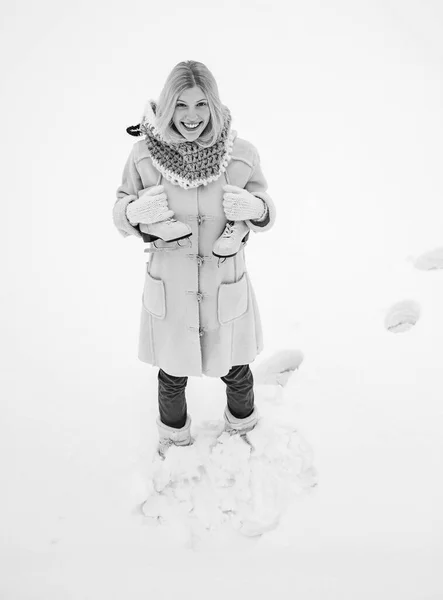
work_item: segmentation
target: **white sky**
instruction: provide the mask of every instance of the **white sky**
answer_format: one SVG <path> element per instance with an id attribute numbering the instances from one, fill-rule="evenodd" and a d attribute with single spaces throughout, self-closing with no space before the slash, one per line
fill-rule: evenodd
<path id="1" fill-rule="evenodd" d="M 278 221 L 272 232 L 252 238 L 247 247 L 248 266 L 258 298 L 265 330 L 266 354 L 284 346 L 303 350 L 311 383 L 324 377 L 303 411 L 308 437 L 320 456 L 335 444 L 325 414 L 341 434 L 339 457 L 354 453 L 358 445 L 358 432 L 353 431 L 351 396 L 362 384 L 391 390 L 396 400 L 408 396 L 408 424 L 400 441 L 409 453 L 408 441 L 415 415 L 435 452 L 441 413 L 436 402 L 442 353 L 441 272 L 421 274 L 411 268 L 413 258 L 443 244 L 443 144 L 443 3 L 426 0 L 327 1 L 145 2 L 80 2 L 2 2 L 1 13 L 2 110 L 0 117 L 3 176 L 3 228 L 0 241 L 4 262 L 2 326 L 3 401 L 7 410 L 0 442 L 2 459 L 16 452 L 15 472 L 6 460 L 4 470 L 10 481 L 7 505 L 13 544 L 2 550 L 15 567 L 29 550 L 43 556 L 35 514 L 29 512 L 26 491 L 40 486 L 39 468 L 50 474 L 57 448 L 63 449 L 68 435 L 83 440 L 85 452 L 93 452 L 96 438 L 102 441 L 101 453 L 125 451 L 125 437 L 114 441 L 119 420 L 131 430 L 152 413 L 139 413 L 148 369 L 136 359 L 139 311 L 143 274 L 139 239 L 122 239 L 112 225 L 111 211 L 123 167 L 134 140 L 125 133 L 126 126 L 137 123 L 147 98 L 157 98 L 167 75 L 178 61 L 192 59 L 206 63 L 217 79 L 222 100 L 232 111 L 234 129 L 258 148 L 271 193 L 278 208 Z M 422 305 L 423 339 L 416 333 L 393 336 L 383 331 L 384 315 L 392 303 L 409 297 Z M 353 597 L 341 579 L 336 582 L 337 598 Z M 8 598 L 34 598 L 24 584 Z M 397 404 L 386 408 L 391 425 L 402 412 Z M 341 481 L 335 495 L 337 506 L 343 501 Z M 44 494 L 36 507 L 52 506 Z M 280 562 L 286 565 L 291 555 L 290 546 Z M 336 411 L 327 402 L 332 397 L 338 402 Z M 429 592 L 442 589 L 441 580 Z"/>

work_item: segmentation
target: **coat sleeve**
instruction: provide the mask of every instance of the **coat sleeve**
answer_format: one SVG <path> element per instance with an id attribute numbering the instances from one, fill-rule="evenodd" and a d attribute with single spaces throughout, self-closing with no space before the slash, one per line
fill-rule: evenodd
<path id="1" fill-rule="evenodd" d="M 261 168 L 259 155 L 257 150 L 254 147 L 254 159 L 249 179 L 245 187 L 252 194 L 262 199 L 268 208 L 267 215 L 262 221 L 251 220 L 247 220 L 246 223 L 251 230 L 257 232 L 267 231 L 273 226 L 276 216 L 276 211 L 275 206 L 271 198 L 267 192 L 267 182 Z"/>
<path id="2" fill-rule="evenodd" d="M 124 237 L 131 235 L 142 237 L 138 228 L 132 226 L 128 220 L 126 213 L 126 207 L 132 201 L 138 198 L 138 193 L 143 187 L 142 182 L 134 160 L 135 145 L 129 156 L 124 168 L 121 185 L 117 188 L 117 198 L 113 208 L 113 220 L 115 225 L 120 233 Z"/>

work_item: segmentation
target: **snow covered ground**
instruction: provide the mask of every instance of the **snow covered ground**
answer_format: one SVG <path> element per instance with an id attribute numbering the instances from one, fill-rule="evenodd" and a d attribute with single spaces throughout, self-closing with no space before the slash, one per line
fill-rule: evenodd
<path id="1" fill-rule="evenodd" d="M 289 595 L 303 599 L 440 600 L 443 596 L 443 434 L 443 186 L 441 177 L 443 126 L 443 12 L 438 2 L 339 2 L 226 4 L 223 13 L 236 16 L 221 23 L 219 9 L 200 2 L 180 7 L 165 21 L 166 6 L 155 9 L 136 1 L 121 6 L 78 2 L 70 10 L 51 2 L 4 9 L 3 62 L 7 73 L 1 114 L 4 174 L 3 236 L 5 284 L 2 288 L 2 413 L 0 423 L 0 531 L 0 598 L 7 600 L 80 600 L 240 598 Z M 224 436 L 217 442 L 225 400 L 220 380 L 190 378 L 187 393 L 196 441 L 194 448 L 175 450 L 163 466 L 152 462 L 156 439 L 156 370 L 136 360 L 143 269 L 140 241 L 120 238 L 110 222 L 113 199 L 131 143 L 124 128 L 136 122 L 147 96 L 155 97 L 174 63 L 191 58 L 207 63 L 217 77 L 223 101 L 231 108 L 238 134 L 257 145 L 279 217 L 272 232 L 249 237 L 246 259 L 262 313 L 266 348 L 254 364 L 256 399 L 263 420 L 251 437 L 255 453 L 241 440 Z M 154 488 L 165 491 L 162 519 L 147 518 L 140 508 Z M 295 371 L 274 381 L 267 368 L 282 351 L 290 352 Z M 183 38 L 183 24 L 191 9 L 200 35 Z M 223 52 L 213 43 L 215 34 L 233 41 Z M 182 482 L 168 488 L 167 468 Z"/>

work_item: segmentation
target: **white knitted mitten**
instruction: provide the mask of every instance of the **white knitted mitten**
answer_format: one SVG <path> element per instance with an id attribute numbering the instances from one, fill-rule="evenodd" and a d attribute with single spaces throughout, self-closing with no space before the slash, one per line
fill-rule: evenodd
<path id="1" fill-rule="evenodd" d="M 227 219 L 232 221 L 259 220 L 263 218 L 267 211 L 267 207 L 264 201 L 250 193 L 245 189 L 232 185 L 224 185 L 223 204 L 225 214 Z"/>
<path id="2" fill-rule="evenodd" d="M 127 218 L 131 225 L 135 226 L 138 224 L 151 224 L 163 221 L 173 216 L 174 212 L 168 209 L 167 196 L 162 185 L 158 185 L 145 191 L 141 191 L 139 198 L 129 203 L 126 209 Z"/>

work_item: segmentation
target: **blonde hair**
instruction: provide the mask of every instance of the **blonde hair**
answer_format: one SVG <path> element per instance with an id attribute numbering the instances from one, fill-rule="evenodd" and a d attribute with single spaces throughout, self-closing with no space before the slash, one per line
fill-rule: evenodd
<path id="1" fill-rule="evenodd" d="M 190 60 L 178 63 L 171 71 L 162 90 L 158 101 L 156 113 L 156 125 L 167 143 L 180 143 L 184 141 L 183 137 L 176 129 L 172 119 L 176 107 L 176 103 L 181 93 L 187 89 L 195 86 L 201 88 L 207 99 L 210 115 L 209 121 L 204 131 L 195 141 L 199 146 L 208 147 L 214 144 L 218 138 L 223 128 L 228 109 L 222 104 L 219 96 L 218 87 L 214 77 L 207 67 L 199 62 Z"/>

